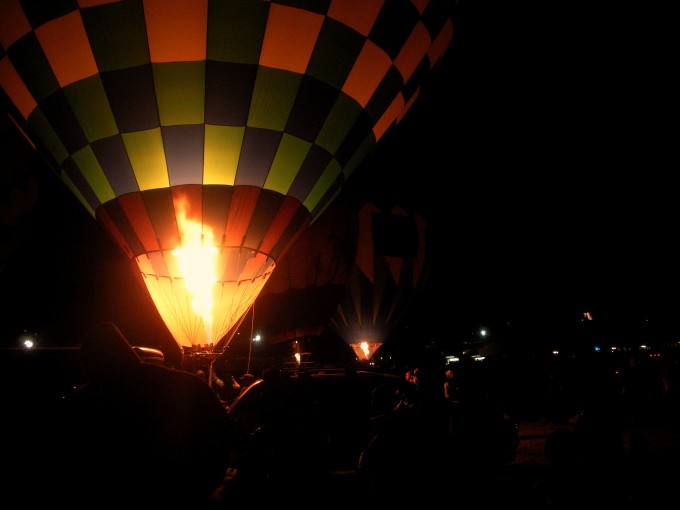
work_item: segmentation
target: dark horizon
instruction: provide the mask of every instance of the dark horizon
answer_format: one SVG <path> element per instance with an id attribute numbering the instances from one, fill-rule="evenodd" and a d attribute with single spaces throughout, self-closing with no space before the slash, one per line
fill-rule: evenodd
<path id="1" fill-rule="evenodd" d="M 670 342 L 678 338 L 680 254 L 672 235 L 677 228 L 677 201 L 667 179 L 671 147 L 664 121 L 668 84 L 665 20 L 637 5 L 637 11 L 590 6 L 588 12 L 565 12 L 558 6 L 463 1 L 452 48 L 424 86 L 420 97 L 403 120 L 360 165 L 339 200 L 357 204 L 365 200 L 406 205 L 426 217 L 432 261 L 425 287 L 418 292 L 394 336 L 424 342 L 439 338 L 464 338 L 481 328 L 534 344 L 552 335 L 567 343 L 578 332 L 584 312 L 592 314 L 592 329 L 602 338 Z M 40 181 L 40 193 L 25 240 L 0 274 L 3 290 L 2 346 L 12 346 L 23 329 L 40 334 L 48 344 L 76 345 L 94 323 L 112 319 L 134 341 L 152 346 L 173 342 L 145 290 L 138 285 L 119 250 L 71 194 L 35 157 L 34 167 Z M 3 141 L 15 147 L 14 133 Z"/>

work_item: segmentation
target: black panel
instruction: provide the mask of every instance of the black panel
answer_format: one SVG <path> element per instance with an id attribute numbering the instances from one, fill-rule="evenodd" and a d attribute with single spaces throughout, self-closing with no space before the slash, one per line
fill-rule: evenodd
<path id="1" fill-rule="evenodd" d="M 339 90 L 310 77 L 306 75 L 302 78 L 294 105 L 289 116 L 285 131 L 294 136 L 310 142 L 315 141 L 327 118 L 329 113 L 336 101 Z"/>
<path id="2" fill-rule="evenodd" d="M 372 216 L 372 224 L 374 251 L 375 256 L 390 256 L 404 258 L 413 258 L 417 255 L 419 238 L 417 225 L 414 217 L 382 213 L 374 213 Z"/>
<path id="3" fill-rule="evenodd" d="M 54 130 L 59 136 L 70 155 L 85 147 L 88 143 L 78 121 L 69 104 L 62 90 L 61 89 L 40 102 L 40 107 Z"/>
<path id="4" fill-rule="evenodd" d="M 206 61 L 205 120 L 207 124 L 231 126 L 245 126 L 247 120 L 258 66 L 244 64 Z"/>
<path id="5" fill-rule="evenodd" d="M 419 13 L 410 0 L 390 0 L 385 2 L 370 34 L 369 39 L 374 42 L 388 54 L 393 61 L 401 50 L 420 17 Z"/>
<path id="6" fill-rule="evenodd" d="M 140 67 L 123 69 L 109 72 L 101 73 L 101 78 L 119 129 L 123 133 L 153 129 L 160 126 L 152 69 L 150 63 Z"/>
<path id="7" fill-rule="evenodd" d="M 78 5 L 77 0 L 20 0 L 19 2 L 30 24 L 33 29 L 37 28 L 47 22 L 60 17 L 78 9 Z"/>

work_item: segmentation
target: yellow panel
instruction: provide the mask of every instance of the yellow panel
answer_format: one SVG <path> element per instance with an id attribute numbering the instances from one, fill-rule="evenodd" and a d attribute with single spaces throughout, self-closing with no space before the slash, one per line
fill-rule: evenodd
<path id="1" fill-rule="evenodd" d="M 98 70 L 79 11 L 73 11 L 72 13 L 49 22 L 36 29 L 35 33 L 59 83 L 62 88 L 72 83 L 91 76 L 97 74 Z"/>
<path id="2" fill-rule="evenodd" d="M 328 11 L 328 16 L 352 28 L 367 38 L 384 3 L 384 0 L 332 0 L 331 4 Z"/>
<path id="3" fill-rule="evenodd" d="M 371 41 L 367 40 L 344 85 L 342 91 L 357 101 L 363 107 L 365 107 L 391 66 L 391 61 L 388 55 Z"/>
<path id="4" fill-rule="evenodd" d="M 189 2 L 182 0 L 144 0 L 144 7 L 149 45 L 150 57 L 152 62 L 168 62 L 197 61 L 206 59 L 208 2 L 204 0 L 193 0 Z"/>
<path id="5" fill-rule="evenodd" d="M 264 66 L 287 70 L 301 74 L 305 73 L 310 58 L 320 31 L 324 18 L 320 15 L 299 9 L 283 6 L 276 4 L 271 4 L 259 63 Z"/>
<path id="6" fill-rule="evenodd" d="M 31 112 L 36 108 L 37 104 L 35 100 L 15 69 L 7 56 L 0 60 L 0 86 L 6 93 L 14 104 L 19 110 L 24 119 L 28 119 Z"/>
<path id="7" fill-rule="evenodd" d="M 140 132 L 126 133 L 121 135 L 129 157 L 140 190 L 144 190 L 169 187 L 169 179 L 167 171 L 167 167 L 160 128 Z"/>
<path id="8" fill-rule="evenodd" d="M 171 279 L 167 278 L 158 278 L 153 275 L 143 275 L 147 289 L 161 317 L 175 340 L 180 347 L 191 347 L 192 343 L 188 336 L 182 333 L 181 322 L 177 313 L 177 298 L 173 289 L 173 284 Z"/>
<path id="9" fill-rule="evenodd" d="M 234 185 L 245 128 L 241 127 L 206 125 L 205 130 L 204 172 L 203 179 L 203 184 L 215 184 Z"/>
<path id="10" fill-rule="evenodd" d="M 273 161 L 268 175 L 263 187 L 280 193 L 286 195 L 308 153 L 311 148 L 311 143 L 305 141 L 284 133 L 278 150 Z"/>
<path id="11" fill-rule="evenodd" d="M 101 203 L 105 203 L 116 198 L 116 196 L 110 185 L 110 184 L 90 146 L 89 145 L 76 153 L 72 156 L 84 177 Z"/>

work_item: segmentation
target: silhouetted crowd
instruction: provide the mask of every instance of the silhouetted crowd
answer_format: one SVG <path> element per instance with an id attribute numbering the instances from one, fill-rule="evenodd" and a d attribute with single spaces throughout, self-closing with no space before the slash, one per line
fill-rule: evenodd
<path id="1" fill-rule="evenodd" d="M 308 482 L 315 479 L 329 501 L 360 501 L 378 504 L 400 504 L 407 500 L 437 497 L 460 508 L 515 504 L 534 509 L 573 508 L 592 505 L 602 508 L 654 508 L 676 497 L 672 489 L 679 470 L 674 466 L 677 443 L 655 448 L 648 430 L 657 424 L 677 432 L 680 402 L 677 385 L 678 365 L 674 359 L 656 367 L 646 360 L 629 359 L 617 364 L 553 365 L 546 367 L 536 418 L 553 423 L 556 428 L 545 440 L 545 466 L 519 466 L 513 462 L 521 437 L 517 419 L 518 407 L 508 400 L 508 393 L 517 389 L 511 372 L 495 370 L 477 362 L 435 366 L 394 367 L 409 383 L 399 392 L 378 385 L 372 392 L 368 424 L 370 435 L 350 472 L 337 473 L 323 485 L 317 478 L 322 466 L 307 465 L 306 470 L 290 471 L 290 494 L 260 493 L 254 485 L 236 486 L 233 459 L 243 454 L 244 439 L 228 411 L 229 405 L 259 377 L 272 387 L 284 384 L 286 373 L 273 367 L 260 375 L 244 374 L 240 377 L 203 368 L 184 370 L 143 361 L 114 324 L 106 323 L 92 331 L 80 346 L 80 361 L 88 382 L 39 413 L 38 434 L 15 465 L 17 476 L 9 478 L 22 507 L 63 504 L 71 508 L 180 505 L 189 508 L 223 508 L 236 501 L 290 501 L 301 507 L 318 495 Z M 291 470 L 296 452 L 291 449 Z"/>

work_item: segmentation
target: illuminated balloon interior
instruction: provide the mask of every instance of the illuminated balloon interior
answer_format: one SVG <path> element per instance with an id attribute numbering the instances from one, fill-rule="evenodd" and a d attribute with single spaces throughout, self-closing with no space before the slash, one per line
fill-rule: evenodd
<path id="1" fill-rule="evenodd" d="M 215 345 L 247 311 L 261 290 L 275 267 L 272 259 L 256 252 L 239 248 L 221 248 L 216 244 L 214 232 L 200 222 L 187 218 L 185 199 L 175 202 L 181 246 L 171 250 L 148 253 L 135 259 L 142 275 L 147 288 L 160 314 L 173 336 L 182 347 L 212 351 Z M 234 273 L 232 269 L 242 267 L 242 272 Z"/>
<path id="2" fill-rule="evenodd" d="M 165 324 L 181 348 L 220 350 L 253 304 L 278 261 L 339 194 L 346 181 L 386 132 L 398 124 L 420 94 L 420 86 L 452 41 L 454 0 L 332 0 L 325 2 L 237 0 L 81 0 L 77 2 L 31 2 L 0 0 L 0 99 L 16 126 L 33 142 L 38 152 L 135 265 Z"/>
<path id="3" fill-rule="evenodd" d="M 357 358 L 361 361 L 366 361 L 370 360 L 377 350 L 382 346 L 383 342 L 376 342 L 360 341 L 357 343 L 352 343 L 351 346 Z"/>

